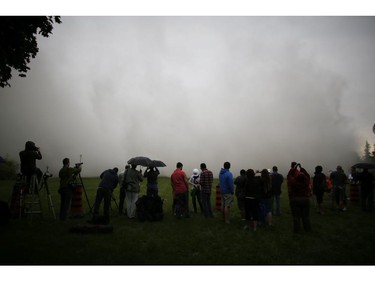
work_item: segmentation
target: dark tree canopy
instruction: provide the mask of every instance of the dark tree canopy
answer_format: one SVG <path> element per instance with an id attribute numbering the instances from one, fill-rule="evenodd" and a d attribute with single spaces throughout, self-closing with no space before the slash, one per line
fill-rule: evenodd
<path id="1" fill-rule="evenodd" d="M 30 62 L 31 58 L 35 58 L 39 50 L 37 44 L 37 40 L 36 36 L 38 33 L 45 37 L 49 37 L 52 33 L 54 21 L 60 25 L 61 21 L 59 16 L 1 16 L 0 19 L 0 87 L 11 86 L 8 82 L 12 77 L 12 68 L 18 71 L 20 77 L 26 77 L 26 73 L 30 68 L 27 66 Z"/>

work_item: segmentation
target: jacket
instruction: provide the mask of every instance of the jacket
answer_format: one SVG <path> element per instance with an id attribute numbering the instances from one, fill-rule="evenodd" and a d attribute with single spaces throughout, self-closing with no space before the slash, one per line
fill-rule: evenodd
<path id="1" fill-rule="evenodd" d="M 221 194 L 230 194 L 228 193 L 234 194 L 234 188 L 233 177 L 232 173 L 228 170 L 223 168 L 221 168 L 219 175 L 219 182 L 220 190 Z"/>
<path id="2" fill-rule="evenodd" d="M 112 169 L 109 169 L 105 171 L 100 175 L 101 180 L 99 184 L 99 187 L 106 188 L 112 191 L 115 189 L 119 181 L 118 176 L 116 171 Z"/>

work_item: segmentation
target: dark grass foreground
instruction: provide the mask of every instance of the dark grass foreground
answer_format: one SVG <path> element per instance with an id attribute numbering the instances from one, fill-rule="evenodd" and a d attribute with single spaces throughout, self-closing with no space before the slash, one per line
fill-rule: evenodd
<path id="1" fill-rule="evenodd" d="M 124 216 L 118 216 L 116 206 L 112 204 L 111 224 L 113 228 L 113 233 L 98 233 L 82 234 L 70 233 L 70 228 L 83 223 L 91 218 L 85 197 L 83 197 L 86 214 L 84 218 L 62 222 L 54 220 L 46 202 L 44 202 L 44 216 L 42 220 L 35 214 L 31 224 L 25 219 L 13 219 L 8 225 L 0 226 L 0 265 L 7 265 L 375 265 L 375 213 L 362 213 L 357 205 L 349 204 L 347 212 L 338 212 L 332 206 L 327 194 L 325 194 L 325 203 L 326 213 L 322 215 L 317 214 L 312 200 L 311 211 L 313 233 L 296 235 L 292 233 L 292 220 L 284 183 L 282 198 L 282 216 L 274 218 L 274 226 L 270 228 L 261 228 L 256 232 L 243 230 L 244 223 L 240 219 L 236 204 L 232 213 L 232 223 L 228 225 L 223 223 L 220 212 L 215 211 L 215 219 L 206 219 L 199 214 L 192 214 L 191 218 L 178 220 L 171 213 L 171 189 L 168 178 L 159 178 L 159 188 L 161 197 L 166 199 L 164 206 L 164 219 L 160 222 L 141 222 L 137 220 L 130 220 Z M 84 178 L 83 182 L 91 204 L 93 204 L 98 180 Z M 57 191 L 59 179 L 51 178 L 49 184 L 56 212 L 58 213 L 60 201 Z M 0 181 L 0 200 L 7 201 L 10 195 L 13 183 L 8 181 Z M 212 202 L 215 207 L 215 191 L 212 192 Z M 142 183 L 141 196 L 145 191 L 145 183 Z M 114 193 L 118 199 L 118 187 Z M 42 190 L 42 196 L 46 197 Z"/>

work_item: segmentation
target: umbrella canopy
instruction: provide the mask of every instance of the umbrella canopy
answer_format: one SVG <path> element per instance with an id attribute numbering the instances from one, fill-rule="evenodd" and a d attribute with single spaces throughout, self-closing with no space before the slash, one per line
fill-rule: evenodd
<path id="1" fill-rule="evenodd" d="M 369 163 L 358 163 L 352 166 L 353 168 L 366 169 L 375 169 L 375 164 Z"/>
<path id="2" fill-rule="evenodd" d="M 151 163 L 150 167 L 166 167 L 166 164 L 163 162 L 159 160 L 152 160 L 152 165 Z"/>
<path id="3" fill-rule="evenodd" d="M 137 156 L 139 157 L 134 157 L 128 160 L 127 163 L 131 165 L 138 165 L 146 167 L 149 167 L 153 163 L 151 159 L 147 157 L 141 156 Z"/>

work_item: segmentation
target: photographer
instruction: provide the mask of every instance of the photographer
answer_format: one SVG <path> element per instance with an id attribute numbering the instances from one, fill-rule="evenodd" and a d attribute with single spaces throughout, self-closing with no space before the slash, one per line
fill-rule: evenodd
<path id="1" fill-rule="evenodd" d="M 58 191 L 59 192 L 61 196 L 60 215 L 60 220 L 62 221 L 66 220 L 71 202 L 73 190 L 73 186 L 72 183 L 77 175 L 81 172 L 81 167 L 82 163 L 77 164 L 74 168 L 70 167 L 70 161 L 67 157 L 63 161 L 63 166 L 60 170 L 59 173 L 60 183 L 60 187 Z"/>
<path id="2" fill-rule="evenodd" d="M 310 176 L 304 168 L 299 164 L 295 164 L 293 168 L 289 172 L 288 177 L 289 193 L 290 205 L 293 218 L 293 227 L 294 233 L 300 232 L 301 228 L 301 221 L 302 223 L 303 229 L 307 232 L 311 231 L 310 214 L 310 200 L 311 192 L 309 186 Z"/>
<path id="3" fill-rule="evenodd" d="M 21 164 L 21 171 L 22 175 L 26 177 L 26 183 L 29 184 L 32 176 L 35 175 L 37 176 L 38 182 L 40 182 L 43 174 L 41 170 L 40 169 L 36 167 L 36 160 L 40 160 L 42 159 L 42 155 L 40 151 L 39 147 L 36 147 L 35 143 L 31 141 L 27 141 L 25 144 L 25 150 L 24 150 L 19 153 Z"/>
<path id="4" fill-rule="evenodd" d="M 119 182 L 118 177 L 118 169 L 116 166 L 115 168 L 106 170 L 101 173 L 100 177 L 101 181 L 100 180 L 99 186 L 96 193 L 96 197 L 95 201 L 93 218 L 91 222 L 94 223 L 98 223 L 109 224 L 109 212 L 112 195 L 114 189 L 115 189 Z M 101 222 L 99 215 L 99 210 L 101 203 L 104 199 L 103 214 L 103 219 Z"/>

